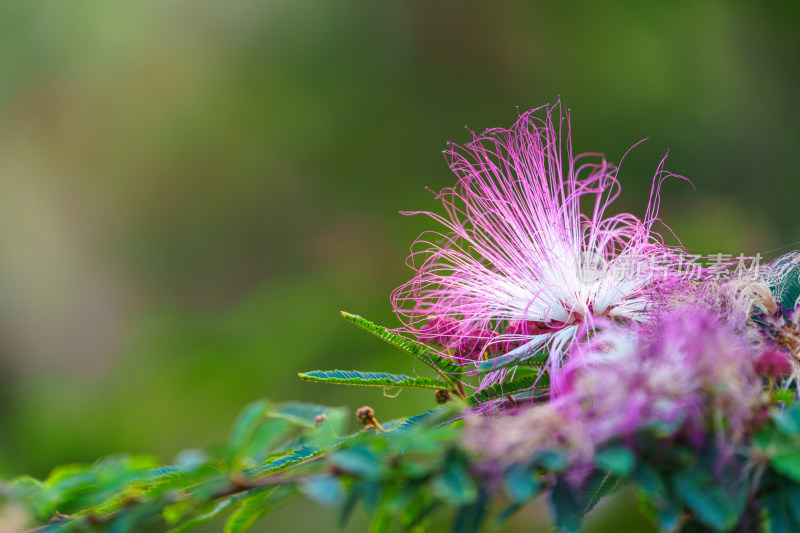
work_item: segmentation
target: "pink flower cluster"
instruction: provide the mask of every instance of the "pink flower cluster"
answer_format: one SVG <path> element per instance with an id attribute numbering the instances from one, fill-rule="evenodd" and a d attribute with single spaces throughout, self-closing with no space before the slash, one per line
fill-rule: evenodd
<path id="1" fill-rule="evenodd" d="M 595 447 L 612 440 L 630 441 L 639 431 L 650 430 L 663 436 L 682 436 L 699 446 L 709 433 L 724 436 L 724 442 L 734 442 L 742 435 L 762 404 L 762 379 L 757 365 L 786 363 L 786 359 L 762 358 L 762 351 L 741 339 L 721 320 L 708 310 L 688 308 L 673 311 L 647 325 L 625 328 L 610 324 L 571 353 L 558 380 L 559 395 L 546 404 L 522 408 L 510 413 L 499 412 L 492 416 L 474 414 L 467 418 L 464 437 L 466 446 L 487 461 L 505 464 L 525 460 L 537 452 L 548 450 L 567 450 L 577 464 L 590 462 Z"/>
<path id="2" fill-rule="evenodd" d="M 539 450 L 566 449 L 578 463 L 590 461 L 595 447 L 613 440 L 629 440 L 641 430 L 683 437 L 698 445 L 712 434 L 728 445 L 738 440 L 763 406 L 764 386 L 787 388 L 800 373 L 800 253 L 792 253 L 752 271 L 753 275 L 721 275 L 728 263 L 697 269 L 688 281 L 684 266 L 696 264 L 684 249 L 667 246 L 654 227 L 658 221 L 660 184 L 671 175 L 658 165 L 644 219 L 626 213 L 607 215 L 608 208 L 621 192 L 616 168 L 599 155 L 572 156 L 569 114 L 562 114 L 560 104 L 524 112 L 510 129 L 491 129 L 475 135 L 465 146 L 452 145 L 446 154 L 457 183 L 438 193 L 446 214 L 425 213 L 440 224 L 444 231 L 424 233 L 416 242 L 408 262 L 416 274 L 393 293 L 393 304 L 406 332 L 440 349 L 443 355 L 483 375 L 479 388 L 506 383 L 524 359 L 543 352 L 549 356 L 539 375 L 549 374 L 550 402 L 511 409 L 496 409 L 505 399 L 488 402 L 466 419 L 466 446 L 488 460 L 505 463 L 523 460 Z"/>

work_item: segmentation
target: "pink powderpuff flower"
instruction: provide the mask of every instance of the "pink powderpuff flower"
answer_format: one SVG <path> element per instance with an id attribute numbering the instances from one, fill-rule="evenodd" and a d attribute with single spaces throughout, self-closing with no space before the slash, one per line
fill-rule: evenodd
<path id="1" fill-rule="evenodd" d="M 648 323 L 630 329 L 610 323 L 585 343 L 576 344 L 557 379 L 562 393 L 548 403 L 523 407 L 514 412 L 492 415 L 472 414 L 466 418 L 464 444 L 488 463 L 503 464 L 526 461 L 537 452 L 555 450 L 565 451 L 576 469 L 591 463 L 594 448 L 610 441 L 631 442 L 637 432 L 648 430 L 665 437 L 679 435 L 699 447 L 709 435 L 715 436 L 724 455 L 741 439 L 764 404 L 758 365 L 762 359 L 759 348 L 740 338 L 725 321 L 708 310 L 692 307 L 673 311 Z"/>
<path id="2" fill-rule="evenodd" d="M 415 242 L 408 263 L 415 271 L 415 276 L 392 293 L 392 303 L 407 332 L 441 346 L 446 354 L 463 363 L 502 356 L 513 349 L 512 357 L 524 358 L 549 348 L 551 373 L 557 371 L 563 353 L 570 347 L 583 324 L 592 325 L 597 316 L 642 321 L 658 307 L 660 291 L 686 277 L 686 266 L 692 263 L 682 249 L 667 246 L 653 227 L 658 220 L 660 185 L 669 175 L 659 164 L 643 220 L 626 213 L 607 217 L 606 210 L 621 192 L 616 168 L 598 154 L 572 155 L 569 113 L 563 116 L 560 103 L 524 112 L 511 129 L 494 128 L 473 136 L 473 140 L 463 147 L 452 145 L 445 153 L 458 182 L 438 193 L 447 215 L 424 212 L 445 227 L 443 232 L 426 232 Z M 485 387 L 503 376 L 495 371 L 482 383 Z M 588 207 L 588 215 L 581 213 L 581 207 Z"/>
<path id="3" fill-rule="evenodd" d="M 716 297 L 698 299 L 716 308 L 721 316 L 726 316 L 742 335 L 754 343 L 762 345 L 767 352 L 773 352 L 775 362 L 781 357 L 791 364 L 791 370 L 782 362 L 773 368 L 775 376 L 791 374 L 791 378 L 784 381 L 783 386 L 788 386 L 800 376 L 800 252 L 795 251 L 779 257 L 768 263 L 760 265 L 756 275 L 742 278 L 734 276 L 720 285 L 708 283 L 701 285 L 712 288 L 705 292 Z M 771 365 L 765 362 L 765 369 Z"/>
<path id="4" fill-rule="evenodd" d="M 800 252 L 794 252 L 784 255 L 767 264 L 762 275 L 763 281 L 770 288 L 762 298 L 754 300 L 751 314 L 758 322 L 761 327 L 774 339 L 781 350 L 788 351 L 795 361 L 800 360 Z"/>

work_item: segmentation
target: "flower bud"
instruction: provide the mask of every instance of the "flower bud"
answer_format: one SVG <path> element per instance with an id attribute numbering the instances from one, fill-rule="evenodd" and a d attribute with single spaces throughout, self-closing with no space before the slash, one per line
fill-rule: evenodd
<path id="1" fill-rule="evenodd" d="M 439 389 L 441 390 L 436 390 L 435 395 L 435 399 L 438 404 L 446 404 L 450 399 L 450 394 L 448 390 L 444 389 Z"/>
<path id="2" fill-rule="evenodd" d="M 374 419 L 374 411 L 371 407 L 367 406 L 363 406 L 356 411 L 356 417 L 362 424 L 367 425 L 372 423 Z"/>
<path id="3" fill-rule="evenodd" d="M 755 367 L 757 372 L 768 377 L 779 377 L 790 374 L 793 369 L 791 364 L 787 355 L 781 352 L 772 349 L 768 349 L 762 353 L 755 363 Z"/>

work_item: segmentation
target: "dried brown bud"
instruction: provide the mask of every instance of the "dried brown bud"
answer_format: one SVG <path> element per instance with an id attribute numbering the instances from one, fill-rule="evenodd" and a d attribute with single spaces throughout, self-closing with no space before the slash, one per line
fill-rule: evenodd
<path id="1" fill-rule="evenodd" d="M 371 407 L 367 406 L 363 406 L 356 411 L 356 417 L 361 423 L 365 425 L 373 423 L 374 417 L 374 411 Z"/>
<path id="2" fill-rule="evenodd" d="M 441 390 L 436 390 L 435 395 L 435 399 L 438 404 L 446 404 L 450 399 L 450 394 L 448 390 L 444 389 L 439 389 Z"/>

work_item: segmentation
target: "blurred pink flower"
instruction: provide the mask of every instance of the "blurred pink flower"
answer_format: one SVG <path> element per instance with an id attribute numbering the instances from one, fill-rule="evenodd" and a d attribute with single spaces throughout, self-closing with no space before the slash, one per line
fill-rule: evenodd
<path id="1" fill-rule="evenodd" d="M 738 337 L 724 321 L 705 309 L 687 308 L 671 312 L 651 324 L 628 328 L 610 324 L 587 342 L 575 346 L 557 379 L 559 394 L 547 404 L 524 407 L 506 416 L 495 417 L 475 414 L 467 418 L 464 438 L 467 446 L 488 461 L 507 463 L 525 460 L 539 451 L 560 449 L 570 453 L 575 463 L 590 461 L 595 447 L 613 440 L 627 441 L 640 431 L 649 429 L 663 436 L 681 435 L 699 447 L 708 434 L 719 436 L 723 451 L 741 437 L 762 403 L 762 382 L 755 366 L 761 350 Z"/>

